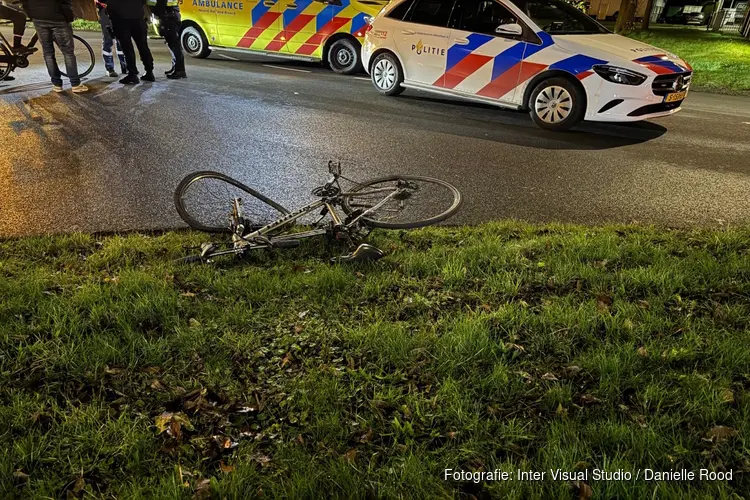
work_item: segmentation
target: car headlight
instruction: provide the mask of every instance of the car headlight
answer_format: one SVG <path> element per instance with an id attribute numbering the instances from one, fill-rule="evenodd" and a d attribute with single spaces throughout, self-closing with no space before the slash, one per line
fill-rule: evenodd
<path id="1" fill-rule="evenodd" d="M 636 86 L 642 84 L 647 78 L 647 76 L 640 73 L 623 68 L 605 65 L 594 65 L 592 69 L 601 77 L 611 82 L 619 84 Z"/>

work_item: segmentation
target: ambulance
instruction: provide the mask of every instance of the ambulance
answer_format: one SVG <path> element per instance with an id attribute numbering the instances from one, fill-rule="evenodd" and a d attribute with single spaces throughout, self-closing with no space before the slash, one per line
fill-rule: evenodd
<path id="1" fill-rule="evenodd" d="M 348 75 L 362 70 L 361 47 L 368 21 L 379 12 L 388 0 L 179 0 L 183 23 L 181 41 L 185 52 L 192 57 L 205 58 L 215 49 L 222 51 L 240 51 L 327 63 L 333 71 Z"/>
<path id="2" fill-rule="evenodd" d="M 532 119 L 539 127 L 552 130 L 568 130 L 581 121 L 629 122 L 671 115 L 679 111 L 687 95 L 692 77 L 692 67 L 678 56 L 641 42 L 611 33 L 599 23 L 563 0 L 396 0 L 378 14 L 368 26 L 363 51 L 363 62 L 377 91 L 385 95 L 397 95 L 407 88 L 529 112 Z"/>

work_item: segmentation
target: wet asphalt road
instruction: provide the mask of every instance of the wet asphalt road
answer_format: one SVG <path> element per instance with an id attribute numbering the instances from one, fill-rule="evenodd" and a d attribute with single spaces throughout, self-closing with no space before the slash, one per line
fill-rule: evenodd
<path id="1" fill-rule="evenodd" d="M 161 76 L 170 63 L 161 41 L 153 41 L 159 81 L 128 88 L 100 75 L 103 70 L 100 60 L 87 83 L 93 90 L 88 95 L 53 94 L 39 54 L 29 69 L 16 71 L 17 82 L 0 82 L 0 236 L 53 232 L 155 229 L 182 226 L 173 206 L 173 190 L 181 178 L 191 171 L 207 169 L 229 173 L 291 208 L 310 199 L 309 190 L 325 180 L 327 159 L 341 159 L 346 174 L 357 179 L 391 173 L 432 175 L 453 182 L 465 194 L 465 205 L 451 223 L 468 223 L 507 218 L 584 223 L 636 222 L 675 226 L 736 224 L 750 221 L 750 98 L 691 93 L 683 111 L 673 117 L 633 125 L 585 124 L 566 134 L 547 133 L 534 127 L 526 114 L 445 99 L 409 90 L 399 98 L 379 97 L 366 78 L 338 76 L 317 65 L 226 53 L 207 60 L 188 60 L 189 80 L 169 81 Z"/>

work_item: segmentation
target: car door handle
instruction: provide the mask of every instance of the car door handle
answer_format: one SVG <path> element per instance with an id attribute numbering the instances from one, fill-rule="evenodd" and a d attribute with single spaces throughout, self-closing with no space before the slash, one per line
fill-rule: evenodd
<path id="1" fill-rule="evenodd" d="M 272 7 L 275 5 L 275 1 L 271 0 L 264 0 L 264 5 L 268 7 Z"/>
<path id="2" fill-rule="evenodd" d="M 460 45 L 465 45 L 469 44 L 469 40 L 467 39 L 453 39 L 454 43 Z"/>
<path id="3" fill-rule="evenodd" d="M 287 4 L 287 8 L 292 9 L 296 9 L 298 8 L 297 4 Z"/>
<path id="4" fill-rule="evenodd" d="M 414 35 L 415 33 L 415 31 L 411 30 L 402 30 L 402 34 L 407 35 Z"/>

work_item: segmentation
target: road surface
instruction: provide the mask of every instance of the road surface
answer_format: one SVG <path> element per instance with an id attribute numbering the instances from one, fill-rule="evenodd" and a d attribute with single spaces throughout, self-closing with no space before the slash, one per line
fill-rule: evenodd
<path id="1" fill-rule="evenodd" d="M 162 76 L 170 60 L 162 41 L 151 40 L 157 62 L 157 83 L 126 87 L 104 76 L 101 60 L 87 81 L 93 92 L 85 95 L 53 94 L 39 54 L 30 67 L 16 72 L 17 81 L 0 83 L 0 236 L 77 231 L 111 231 L 168 228 L 182 226 L 173 206 L 172 191 L 184 174 L 201 169 L 217 170 L 239 178 L 291 208 L 309 199 L 310 189 L 325 180 L 327 159 L 341 159 L 347 175 L 359 179 L 391 173 L 426 174 L 451 181 L 464 193 L 466 202 L 452 223 L 473 223 L 504 218 L 582 223 L 637 222 L 682 227 L 747 223 L 750 213 L 750 98 L 691 93 L 682 112 L 672 117 L 634 125 L 584 124 L 569 133 L 551 133 L 537 129 L 526 114 L 408 91 L 398 98 L 379 97 L 365 77 L 338 76 L 316 65 L 233 53 L 215 54 L 208 60 L 188 60 L 189 80 L 169 81 Z M 95 45 L 98 35 L 88 34 Z"/>

